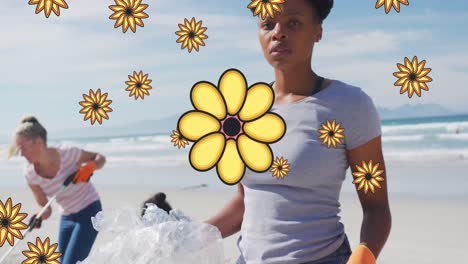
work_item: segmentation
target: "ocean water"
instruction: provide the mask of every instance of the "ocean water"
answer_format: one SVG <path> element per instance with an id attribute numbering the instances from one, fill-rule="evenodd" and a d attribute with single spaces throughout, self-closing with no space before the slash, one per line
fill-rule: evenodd
<path id="1" fill-rule="evenodd" d="M 388 180 L 389 192 L 400 193 L 413 193 L 435 195 L 468 195 L 468 115 L 460 116 L 437 117 L 382 121 L 382 142 Z M 169 132 L 165 134 L 143 135 L 134 135 L 106 138 L 85 138 L 51 139 L 49 144 L 68 144 L 77 146 L 90 151 L 96 151 L 104 154 L 107 158 L 106 169 L 96 173 L 92 180 L 97 184 L 137 184 L 154 185 L 155 189 L 167 186 L 184 188 L 204 184 L 218 188 L 234 188 L 221 183 L 217 177 L 215 169 L 204 173 L 195 170 L 189 165 L 188 157 L 191 144 L 184 149 L 174 148 Z M 0 159 L 0 185 L 20 185 L 25 184 L 22 174 L 22 169 L 26 163 L 21 157 L 15 157 L 8 161 Z M 347 182 L 343 185 L 343 192 L 353 192 L 352 177 L 348 168 Z M 7 144 L 0 144 L 0 156 L 5 157 Z"/>

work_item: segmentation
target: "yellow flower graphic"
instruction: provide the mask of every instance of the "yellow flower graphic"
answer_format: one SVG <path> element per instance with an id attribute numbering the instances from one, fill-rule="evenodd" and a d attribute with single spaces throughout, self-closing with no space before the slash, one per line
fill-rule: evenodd
<path id="1" fill-rule="evenodd" d="M 228 69 L 221 76 L 218 83 L 218 88 L 208 81 L 200 81 L 193 86 L 191 92 L 191 102 L 195 109 L 185 113 L 178 119 L 178 130 L 183 137 L 190 141 L 195 142 L 190 151 L 189 158 L 191 166 L 198 171 L 207 171 L 216 166 L 218 176 L 225 184 L 232 185 L 238 183 L 244 175 L 246 167 L 256 172 L 265 172 L 272 166 L 273 154 L 268 144 L 276 142 L 282 138 L 286 130 L 286 126 L 283 119 L 275 113 L 268 113 L 274 101 L 274 94 L 272 88 L 266 83 L 255 83 L 247 89 L 247 83 L 243 74 L 235 69 Z"/>
<path id="2" fill-rule="evenodd" d="M 171 136 L 172 140 L 170 141 L 174 143 L 174 146 L 177 146 L 180 150 L 181 146 L 183 148 L 185 148 L 185 146 L 189 144 L 187 140 L 181 136 L 179 132 L 177 130 L 173 130 L 173 134 Z"/>
<path id="3" fill-rule="evenodd" d="M 398 12 L 400 12 L 400 3 L 401 3 L 405 5 L 409 5 L 409 4 L 408 0 L 378 0 L 376 3 L 375 8 L 377 9 L 384 5 L 385 5 L 385 12 L 388 14 L 390 11 L 392 6 Z"/>
<path id="4" fill-rule="evenodd" d="M 134 70 L 133 75 L 133 76 L 129 75 L 129 77 L 128 75 L 129 81 L 124 82 L 129 86 L 126 89 L 126 91 L 130 91 L 129 96 L 129 97 L 134 96 L 136 101 L 140 96 L 142 100 L 143 98 L 144 100 L 144 94 L 149 95 L 148 89 L 149 90 L 153 88 L 149 85 L 152 81 L 153 80 L 148 79 L 148 74 L 143 75 L 143 72 L 141 71 L 137 74 Z"/>
<path id="5" fill-rule="evenodd" d="M 112 102 L 112 100 L 106 100 L 108 92 L 101 95 L 101 91 L 99 88 L 95 94 L 90 88 L 89 95 L 83 94 L 84 101 L 78 103 L 83 107 L 79 112 L 85 114 L 84 121 L 85 121 L 91 118 L 91 124 L 94 124 L 96 120 L 102 125 L 102 118 L 109 119 L 107 112 L 111 112 L 113 111 L 109 106 Z"/>
<path id="6" fill-rule="evenodd" d="M 431 68 L 424 68 L 426 61 L 424 60 L 418 63 L 418 60 L 416 56 L 414 56 L 411 63 L 406 56 L 404 61 L 405 65 L 397 63 L 400 72 L 394 72 L 393 75 L 400 79 L 393 84 L 396 86 L 401 86 L 400 93 L 408 92 L 408 97 L 411 98 L 414 92 L 421 98 L 421 89 L 428 91 L 429 89 L 425 82 L 430 82 L 433 80 L 429 76 L 425 76 L 431 71 Z"/>
<path id="7" fill-rule="evenodd" d="M 322 129 L 318 130 L 321 134 L 318 139 L 322 139 L 322 145 L 327 144 L 328 149 L 332 144 L 336 149 L 337 144 L 342 144 L 341 139 L 345 136 L 341 133 L 345 131 L 344 130 L 343 128 L 339 128 L 341 127 L 341 123 L 336 124 L 336 120 L 331 121 L 327 120 L 326 124 L 321 124 L 322 128 Z"/>
<path id="8" fill-rule="evenodd" d="M 52 10 L 57 16 L 60 16 L 60 7 L 65 9 L 69 9 L 67 3 L 63 0 L 30 0 L 28 4 L 31 5 L 37 5 L 36 8 L 35 13 L 37 14 L 41 12 L 43 10 L 45 10 L 45 16 L 48 18 L 50 15 Z"/>
<path id="9" fill-rule="evenodd" d="M 141 4 L 141 0 L 114 0 L 117 5 L 110 5 L 109 7 L 114 13 L 108 18 L 112 20 L 116 20 L 114 27 L 116 28 L 122 26 L 123 33 L 127 33 L 126 32 L 129 26 L 134 33 L 136 32 L 136 25 L 139 25 L 140 27 L 144 27 L 144 23 L 143 23 L 142 19 L 150 17 L 143 11 L 149 6 L 146 4 Z"/>
<path id="10" fill-rule="evenodd" d="M 201 27 L 202 21 L 196 22 L 194 17 L 190 22 L 186 19 L 184 19 L 184 24 L 178 24 L 180 31 L 174 32 L 180 37 L 176 41 L 176 43 L 182 43 L 181 49 L 188 47 L 188 51 L 191 52 L 194 47 L 197 52 L 199 49 L 199 45 L 205 46 L 203 39 L 207 39 L 209 37 L 203 34 L 207 29 L 206 27 Z"/>
<path id="11" fill-rule="evenodd" d="M 277 179 L 281 178 L 282 179 L 287 176 L 290 170 L 289 168 L 290 166 L 287 159 L 282 158 L 284 157 L 279 158 L 277 157 L 273 163 L 273 164 L 270 171 L 272 172 L 273 177 L 277 177 Z"/>
<path id="12" fill-rule="evenodd" d="M 379 166 L 379 162 L 374 165 L 371 159 L 367 165 L 363 160 L 362 162 L 362 166 L 356 165 L 357 172 L 353 172 L 352 175 L 357 178 L 353 182 L 353 184 L 358 184 L 358 191 L 363 188 L 366 195 L 369 189 L 374 193 L 375 189 L 374 187 L 381 188 L 379 181 L 384 181 L 384 178 L 379 176 L 385 171 L 383 170 L 377 170 Z"/>
<path id="13" fill-rule="evenodd" d="M 260 12 L 262 20 L 263 19 L 265 19 L 267 14 L 272 18 L 275 16 L 274 11 L 281 13 L 281 9 L 280 5 L 284 3 L 286 1 L 284 0 L 253 0 L 247 7 L 250 9 L 254 9 L 255 7 L 254 14 L 252 15 L 257 16 Z"/>
<path id="14" fill-rule="evenodd" d="M 50 241 L 48 237 L 43 243 L 39 237 L 37 237 L 35 246 L 32 242 L 28 242 L 28 246 L 30 251 L 25 251 L 21 252 L 28 258 L 21 263 L 24 264 L 61 264 L 57 259 L 63 254 L 54 251 L 57 249 L 58 245 L 57 243 L 50 246 Z"/>
<path id="15" fill-rule="evenodd" d="M 0 201 L 0 247 L 2 247 L 6 239 L 12 247 L 14 244 L 14 237 L 19 239 L 23 239 L 23 235 L 21 234 L 20 230 L 29 228 L 28 226 L 21 222 L 28 214 L 22 213 L 18 213 L 21 208 L 21 204 L 17 204 L 12 208 L 12 201 L 9 197 L 4 205 L 2 201 Z"/>

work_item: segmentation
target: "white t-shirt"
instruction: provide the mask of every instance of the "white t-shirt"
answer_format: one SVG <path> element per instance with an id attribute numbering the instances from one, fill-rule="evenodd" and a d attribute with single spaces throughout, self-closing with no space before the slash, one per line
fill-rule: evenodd
<path id="1" fill-rule="evenodd" d="M 337 81 L 332 81 L 330 86 L 313 95 L 286 105 L 274 105 L 270 111 L 280 114 L 286 122 L 286 133 L 280 141 L 270 145 L 275 158 L 281 156 L 288 160 L 291 172 L 283 179 L 274 178 L 271 172 L 257 173 L 247 170 L 241 182 L 244 187 L 245 196 L 244 200 L 245 206 L 244 216 L 238 246 L 241 252 L 240 263 L 244 261 L 250 264 L 276 264 L 301 263 L 320 259 L 336 251 L 345 239 L 344 227 L 338 215 L 340 211 L 339 195 L 349 165 L 346 156 L 346 150 L 352 149 L 366 143 L 381 134 L 380 118 L 371 98 L 359 88 Z M 322 128 L 320 124 L 335 120 L 345 129 L 343 143 L 334 148 L 322 144 L 318 130 Z M 352 184 L 351 178 L 346 184 Z"/>
<path id="2" fill-rule="evenodd" d="M 50 179 L 39 176 L 36 172 L 33 164 L 28 164 L 25 170 L 25 175 L 26 181 L 30 184 L 39 186 L 48 197 L 52 196 L 60 190 L 68 176 L 75 172 L 80 168 L 79 159 L 81 155 L 81 149 L 75 147 L 63 146 L 57 146 L 56 148 L 60 156 L 60 168 L 56 176 Z M 63 214 L 67 215 L 75 213 L 85 208 L 93 202 L 99 200 L 99 196 L 93 185 L 89 182 L 76 184 L 70 183 L 64 191 L 57 195 L 56 200 L 63 210 Z"/>

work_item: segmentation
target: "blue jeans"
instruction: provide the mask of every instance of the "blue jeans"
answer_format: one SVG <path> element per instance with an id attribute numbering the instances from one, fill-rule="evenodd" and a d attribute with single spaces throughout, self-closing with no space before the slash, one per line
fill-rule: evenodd
<path id="1" fill-rule="evenodd" d="M 339 248 L 329 255 L 322 258 L 321 259 L 310 262 L 302 263 L 300 264 L 346 264 L 352 252 L 350 246 L 346 233 L 344 241 Z M 244 261 L 241 255 L 237 260 L 236 264 L 245 264 L 245 259 Z"/>
<path id="2" fill-rule="evenodd" d="M 350 246 L 347 236 L 345 234 L 345 239 L 341 246 L 334 252 L 331 254 L 321 259 L 310 262 L 302 263 L 303 264 L 346 264 L 352 252 Z"/>
<path id="3" fill-rule="evenodd" d="M 76 213 L 68 215 L 62 215 L 59 230 L 59 252 L 63 254 L 60 259 L 61 264 L 76 264 L 76 262 L 84 260 L 90 252 L 98 233 L 94 228 L 91 221 L 91 217 L 95 216 L 98 212 L 102 210 L 101 202 L 98 200 L 87 206 L 87 207 Z"/>

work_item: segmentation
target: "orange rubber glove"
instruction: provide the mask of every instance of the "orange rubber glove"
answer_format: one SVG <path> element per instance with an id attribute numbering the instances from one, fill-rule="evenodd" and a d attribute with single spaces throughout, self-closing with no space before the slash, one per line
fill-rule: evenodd
<path id="1" fill-rule="evenodd" d="M 97 167 L 96 163 L 93 161 L 90 162 L 80 168 L 73 179 L 73 183 L 77 184 L 78 183 L 84 182 L 88 182 L 91 176 L 96 169 Z"/>
<path id="2" fill-rule="evenodd" d="M 370 249 L 367 246 L 360 244 L 353 252 L 349 259 L 348 260 L 347 264 L 376 264 L 376 259 L 374 255 Z"/>

